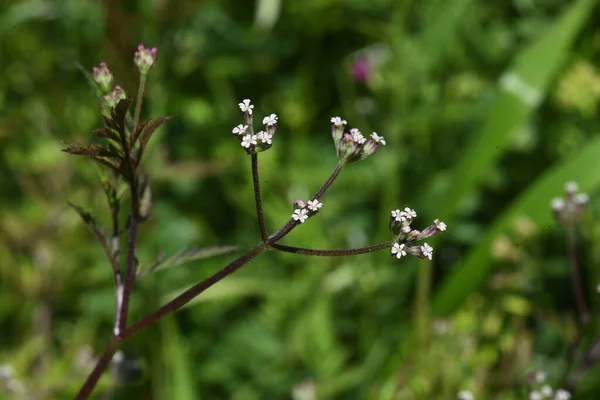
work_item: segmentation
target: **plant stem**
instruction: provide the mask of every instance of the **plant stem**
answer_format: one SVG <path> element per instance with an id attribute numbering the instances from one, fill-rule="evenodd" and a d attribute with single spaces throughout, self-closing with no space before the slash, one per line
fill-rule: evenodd
<path id="1" fill-rule="evenodd" d="M 254 258 L 266 249 L 265 245 L 261 242 L 244 254 L 229 264 L 219 271 L 203 281 L 193 286 L 164 305 L 157 310 L 147 315 L 123 331 L 121 336 L 124 340 L 137 332 L 154 323 L 166 315 L 175 311 L 187 303 L 219 281 L 237 270 Z"/>
<path id="2" fill-rule="evenodd" d="M 122 287 L 122 296 L 118 289 L 116 295 L 120 300 L 119 314 L 114 334 L 119 337 L 127 325 L 131 287 L 135 278 L 136 261 L 135 256 L 135 252 L 137 239 L 138 223 L 139 198 L 138 185 L 138 176 L 132 162 L 131 167 L 132 178 L 130 186 L 131 208 L 130 217 L 129 238 L 127 252 L 126 267 L 124 283 Z"/>
<path id="3" fill-rule="evenodd" d="M 139 120 L 141 114 L 141 110 L 143 101 L 143 97 L 145 89 L 146 79 L 146 75 L 141 73 L 139 82 L 134 115 L 134 124 L 132 132 L 136 131 Z"/>
<path id="4" fill-rule="evenodd" d="M 569 257 L 569 261 L 576 304 L 579 321 L 583 325 L 589 321 L 589 315 L 587 306 L 585 300 L 583 286 L 581 280 L 581 275 L 579 270 L 576 246 L 576 239 L 574 227 L 567 228 L 566 243 Z"/>
<path id="5" fill-rule="evenodd" d="M 285 252 L 298 254 L 320 256 L 343 256 L 363 254 L 380 250 L 382 249 L 391 247 L 390 241 L 381 243 L 360 248 L 344 249 L 322 250 L 302 248 L 274 243 L 270 246 L 277 250 Z"/>
<path id="6" fill-rule="evenodd" d="M 256 208 L 257 216 L 261 239 L 263 243 L 266 243 L 268 236 L 264 219 L 260 189 L 259 177 L 258 166 L 258 156 L 255 152 L 251 156 L 252 173 L 254 193 Z"/>
<path id="7" fill-rule="evenodd" d="M 102 374 L 109 364 L 120 343 L 138 332 L 185 305 L 207 289 L 243 266 L 287 234 L 298 224 L 292 219 L 272 235 L 267 237 L 266 242 L 261 242 L 216 273 L 203 281 L 193 286 L 158 309 L 142 318 L 130 326 L 126 327 L 130 290 L 135 274 L 135 249 L 137 234 L 137 212 L 139 205 L 138 186 L 138 176 L 130 160 L 132 179 L 131 186 L 130 185 L 132 213 L 129 236 L 126 273 L 121 306 L 118 318 L 117 332 L 113 337 L 109 345 L 86 380 L 75 399 L 79 400 L 86 399 L 96 385 Z M 338 163 L 331 175 L 312 199 L 317 199 L 322 196 L 335 180 L 343 167 L 343 163 Z"/>
<path id="8" fill-rule="evenodd" d="M 316 193 L 313 197 L 312 200 L 318 200 L 326 191 L 332 184 L 339 175 L 341 172 L 345 164 L 344 163 L 340 161 L 336 166 L 332 173 L 325 183 L 322 186 Z"/>
<path id="9" fill-rule="evenodd" d="M 86 379 L 85 383 L 77 394 L 74 400 L 83 400 L 88 398 L 104 371 L 105 371 L 112 360 L 114 353 L 118 350 L 119 340 L 117 337 L 113 336 L 109 344 L 89 375 Z"/>

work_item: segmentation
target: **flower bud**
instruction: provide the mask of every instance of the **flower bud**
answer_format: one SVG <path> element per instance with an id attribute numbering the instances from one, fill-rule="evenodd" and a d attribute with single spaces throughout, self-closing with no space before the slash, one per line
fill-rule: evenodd
<path id="1" fill-rule="evenodd" d="M 98 85 L 102 93 L 107 93 L 111 91 L 113 82 L 113 76 L 111 72 L 108 68 L 106 62 L 101 62 L 98 67 L 93 67 L 93 79 Z"/>

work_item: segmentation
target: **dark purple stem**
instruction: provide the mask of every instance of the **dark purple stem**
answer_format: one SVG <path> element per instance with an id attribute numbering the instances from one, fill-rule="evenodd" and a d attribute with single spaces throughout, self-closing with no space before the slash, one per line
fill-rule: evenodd
<path id="1" fill-rule="evenodd" d="M 258 223 L 262 242 L 266 243 L 268 236 L 265 225 L 261 199 L 259 178 L 258 165 L 258 157 L 256 153 L 252 153 L 251 157 L 252 173 L 254 193 Z"/>
<path id="2" fill-rule="evenodd" d="M 387 242 L 377 244 L 360 248 L 346 249 L 322 250 L 301 248 L 274 243 L 270 246 L 277 250 L 285 252 L 298 254 L 318 256 L 343 256 L 363 254 L 380 250 L 391 247 L 392 243 Z"/>
<path id="3" fill-rule="evenodd" d="M 111 362 L 114 354 L 117 351 L 119 343 L 119 339 L 113 336 L 109 344 L 91 372 L 86 379 L 85 383 L 77 394 L 74 400 L 83 400 L 88 398 L 100 378 Z"/>

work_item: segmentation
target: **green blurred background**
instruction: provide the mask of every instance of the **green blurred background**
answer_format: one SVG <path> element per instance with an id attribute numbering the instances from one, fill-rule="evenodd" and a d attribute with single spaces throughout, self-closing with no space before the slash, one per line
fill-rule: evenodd
<path id="1" fill-rule="evenodd" d="M 125 361 L 114 365 L 95 391 L 94 398 L 184 399 L 454 399 L 459 390 L 473 390 L 477 399 L 525 399 L 528 393 L 527 374 L 535 370 L 546 371 L 549 385 L 571 389 L 576 399 L 600 398 L 600 368 L 569 361 L 575 340 L 584 355 L 599 331 L 596 321 L 578 336 L 563 229 L 553 220 L 549 200 L 562 194 L 564 182 L 575 179 L 592 200 L 577 230 L 578 252 L 590 307 L 600 309 L 596 284 L 600 282 L 599 119 L 600 12 L 595 1 L 523 0 L 502 1 L 466 0 L 400 1 L 396 0 L 206 1 L 179 0 L 29 1 L 0 0 L 0 357 L 2 398 L 71 399 L 111 335 L 114 306 L 112 273 L 100 249 L 66 201 L 86 206 L 108 230 L 109 217 L 93 163 L 61 153 L 66 143 L 89 143 L 102 121 L 94 94 L 77 65 L 89 70 L 104 59 L 127 94 L 134 95 L 138 77 L 131 58 L 139 42 L 158 47 L 159 59 L 149 77 L 144 116 L 175 115 L 154 137 L 145 162 L 153 192 L 153 219 L 142 226 L 138 257 L 143 268 L 162 251 L 168 255 L 184 248 L 219 245 L 253 246 L 258 240 L 248 157 L 229 132 L 242 121 L 236 103 L 250 97 L 258 118 L 276 112 L 280 121 L 272 150 L 259 154 L 266 221 L 271 233 L 289 218 L 294 199 L 310 197 L 336 164 L 329 119 L 339 114 L 367 134 L 376 130 L 389 144 L 375 156 L 347 167 L 323 200 L 322 212 L 284 239 L 285 244 L 322 249 L 356 247 L 388 240 L 389 210 L 409 206 L 418 210 L 417 229 L 438 217 L 450 227 L 436 242 L 433 264 L 412 258 L 397 260 L 385 252 L 342 258 L 320 258 L 270 252 L 210 289 L 190 305 L 124 343 Z M 135 320 L 226 264 L 233 253 L 150 274 L 136 284 L 130 318 Z"/>

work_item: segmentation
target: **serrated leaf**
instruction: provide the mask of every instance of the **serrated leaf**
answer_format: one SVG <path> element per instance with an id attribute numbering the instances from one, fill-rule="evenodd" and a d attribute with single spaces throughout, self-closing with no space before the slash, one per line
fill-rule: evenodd
<path id="1" fill-rule="evenodd" d="M 186 263 L 229 253 L 238 250 L 238 246 L 212 246 L 210 247 L 198 248 L 190 250 L 182 250 L 170 257 L 166 259 L 159 258 L 145 273 L 147 273 L 168 268 L 172 268 Z"/>
<path id="2" fill-rule="evenodd" d="M 130 147 L 127 139 L 126 126 L 127 112 L 133 101 L 132 97 L 127 97 L 120 100 L 117 104 L 111 111 L 111 118 L 104 118 L 106 128 L 114 131 L 118 134 L 119 140 L 123 147 L 123 151 L 129 152 Z"/>
<path id="3" fill-rule="evenodd" d="M 158 128 L 165 122 L 171 119 L 171 116 L 167 116 L 165 117 L 155 118 L 145 121 L 140 125 L 141 129 L 137 129 L 132 137 L 131 146 L 133 147 L 138 139 L 140 143 L 138 156 L 137 163 L 139 164 L 142 158 L 142 156 L 148 142 L 157 128 Z"/>
<path id="4" fill-rule="evenodd" d="M 116 158 L 120 157 L 118 150 L 112 147 L 95 144 L 90 145 L 71 145 L 61 151 L 63 151 L 72 154 L 86 156 L 91 158 L 100 157 L 109 157 Z"/>
<path id="5" fill-rule="evenodd" d="M 104 128 L 100 128 L 93 131 L 93 132 L 97 137 L 102 138 L 106 138 L 114 140 L 118 142 L 120 140 L 118 135 L 117 132 L 112 129 L 106 127 Z"/>
<path id="6" fill-rule="evenodd" d="M 79 215 L 87 225 L 89 230 L 100 245 L 108 258 L 114 271 L 118 270 L 116 265 L 116 261 L 112 254 L 107 240 L 104 234 L 97 226 L 95 220 L 91 214 L 83 208 L 72 203 L 68 201 L 68 205 L 74 209 Z"/>

